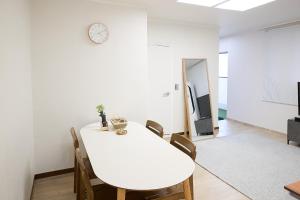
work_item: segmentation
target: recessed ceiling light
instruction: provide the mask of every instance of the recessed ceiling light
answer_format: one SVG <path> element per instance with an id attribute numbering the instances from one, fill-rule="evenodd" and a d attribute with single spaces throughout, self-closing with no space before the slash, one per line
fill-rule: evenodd
<path id="1" fill-rule="evenodd" d="M 231 10 L 244 11 L 269 3 L 276 0 L 230 0 L 216 6 L 216 8 L 225 9 Z"/>
<path id="2" fill-rule="evenodd" d="M 177 2 L 182 3 L 197 5 L 202 6 L 218 8 L 223 9 L 231 10 L 244 11 L 263 5 L 277 0 L 177 0 Z"/>
<path id="3" fill-rule="evenodd" d="M 177 2 L 182 3 L 197 5 L 202 6 L 212 7 L 218 5 L 220 3 L 226 1 L 224 0 L 177 0 Z"/>

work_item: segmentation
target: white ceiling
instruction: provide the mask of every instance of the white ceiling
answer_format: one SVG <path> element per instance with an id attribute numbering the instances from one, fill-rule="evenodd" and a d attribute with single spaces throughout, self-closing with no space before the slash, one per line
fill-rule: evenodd
<path id="1" fill-rule="evenodd" d="M 280 0 L 243 12 L 236 11 L 222 10 L 215 8 L 211 8 L 179 3 L 176 3 L 176 0 L 92 0 L 95 1 L 102 2 L 125 5 L 144 8 L 147 10 L 149 18 L 169 20 L 202 25 L 203 26 L 216 26 L 220 28 L 220 36 L 222 37 L 247 31 L 255 30 L 282 23 L 300 20 L 300 0 Z"/>

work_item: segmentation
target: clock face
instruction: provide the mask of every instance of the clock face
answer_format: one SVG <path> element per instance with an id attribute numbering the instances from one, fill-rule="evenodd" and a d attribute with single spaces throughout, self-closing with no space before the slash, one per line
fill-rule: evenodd
<path id="1" fill-rule="evenodd" d="M 104 24 L 100 23 L 94 23 L 96 24 L 92 24 L 89 28 L 89 36 L 91 40 L 92 41 L 97 44 L 101 44 L 105 42 L 108 38 L 109 34 L 108 29 Z"/>

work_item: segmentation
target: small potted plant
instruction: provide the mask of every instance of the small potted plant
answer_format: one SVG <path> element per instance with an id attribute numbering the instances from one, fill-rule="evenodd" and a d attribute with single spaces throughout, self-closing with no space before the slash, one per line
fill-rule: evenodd
<path id="1" fill-rule="evenodd" d="M 104 112 L 104 106 L 105 105 L 101 104 L 96 107 L 97 111 L 99 114 L 99 115 L 102 119 L 102 123 L 103 127 L 108 127 L 108 124 L 106 120 L 106 116 Z"/>

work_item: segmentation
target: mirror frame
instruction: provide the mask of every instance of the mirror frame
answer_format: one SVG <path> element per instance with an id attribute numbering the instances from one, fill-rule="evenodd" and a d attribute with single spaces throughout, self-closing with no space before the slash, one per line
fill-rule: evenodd
<path id="1" fill-rule="evenodd" d="M 210 102 L 210 106 L 212 117 L 212 124 L 213 136 L 216 137 L 216 133 L 214 125 L 215 124 L 213 107 L 212 104 L 212 95 L 210 78 L 208 68 L 208 63 L 207 58 L 183 58 L 182 61 L 182 72 L 183 78 L 184 96 L 184 107 L 185 119 L 185 123 L 184 121 L 185 127 L 184 134 L 191 140 L 192 140 L 191 127 L 191 123 L 189 118 L 188 99 L 188 93 L 186 85 L 187 83 L 186 60 L 206 60 L 203 62 L 206 62 L 206 67 L 208 82 Z"/>

